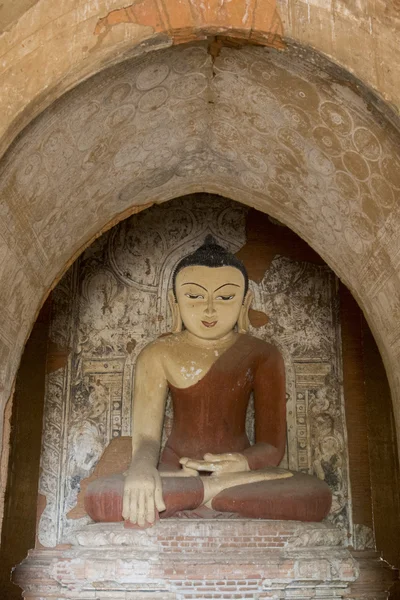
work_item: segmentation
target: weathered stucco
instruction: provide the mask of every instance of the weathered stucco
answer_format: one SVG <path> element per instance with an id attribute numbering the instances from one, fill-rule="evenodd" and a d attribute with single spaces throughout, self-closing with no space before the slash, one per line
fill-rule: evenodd
<path id="1" fill-rule="evenodd" d="M 324 53 L 373 88 L 398 111 L 400 107 L 400 47 L 397 40 L 400 21 L 400 8 L 398 2 L 346 0 L 267 0 L 256 2 L 249 0 L 237 0 L 230 2 L 211 0 L 204 2 L 189 0 L 101 0 L 41 0 L 23 13 L 24 2 L 16 8 L 13 0 L 3 3 L 11 7 L 7 13 L 12 21 L 8 30 L 0 36 L 0 86 L 3 92 L 0 99 L 0 155 L 4 152 L 15 135 L 48 105 L 68 89 L 106 66 L 120 61 L 130 55 L 140 53 L 153 47 L 161 47 L 201 38 L 219 33 L 264 44 L 282 47 L 282 37 L 294 40 Z M 21 15 L 17 21 L 13 21 L 14 12 Z"/>
<path id="2" fill-rule="evenodd" d="M 253 206 L 278 218 L 307 240 L 355 293 L 374 330 L 394 384 L 397 361 L 396 347 L 399 343 L 398 302 L 400 283 L 397 272 L 398 205 L 400 162 L 397 133 L 391 124 L 349 86 L 305 58 L 295 47 L 285 53 L 252 46 L 241 49 L 221 48 L 216 57 L 205 44 L 167 49 L 111 68 L 64 96 L 29 127 L 3 159 L 0 174 L 0 230 L 2 254 L 1 305 L 8 308 L 2 324 L 0 352 L 4 401 L 18 363 L 20 352 L 39 303 L 72 257 L 120 214 L 195 191 L 213 191 Z"/>
<path id="3" fill-rule="evenodd" d="M 400 382 L 397 365 L 400 352 L 398 250 L 399 143 L 396 130 L 366 105 L 376 100 L 367 94 L 367 104 L 357 96 L 358 83 L 344 79 L 325 65 L 313 72 L 313 57 L 291 48 L 273 58 L 280 77 L 270 77 L 268 52 L 258 49 L 239 52 L 224 49 L 212 66 L 218 47 L 199 65 L 194 57 L 185 73 L 169 69 L 167 81 L 145 83 L 151 87 L 139 89 L 132 85 L 128 101 L 137 117 L 118 130 L 112 126 L 98 134 L 111 110 L 106 97 L 106 84 L 112 85 L 114 75 L 99 76 L 98 83 L 90 82 L 54 106 L 23 133 L 1 164 L 0 237 L 0 296 L 3 316 L 0 325 L 0 390 L 2 407 L 7 402 L 23 346 L 40 304 L 69 261 L 106 225 L 142 206 L 194 191 L 214 191 L 257 207 L 279 218 L 306 239 L 351 288 L 367 315 L 385 361 L 394 396 L 396 416 L 400 423 Z M 0 154 L 4 153 L 17 134 L 53 101 L 85 78 L 124 59 L 190 40 L 219 34 L 281 48 L 288 38 L 321 51 L 373 89 L 394 109 L 388 120 L 396 121 L 400 106 L 400 47 L 397 40 L 400 14 L 399 2 L 340 0 L 276 0 L 202 3 L 191 0 L 138 0 L 132 3 L 120 0 L 39 0 L 0 36 Z M 159 127 L 155 140 L 140 148 L 144 187 L 123 189 L 135 173 L 115 164 L 116 155 L 146 124 L 148 137 Z M 167 98 L 151 114 L 139 106 L 140 99 L 153 88 L 167 88 Z M 71 120 L 77 106 L 90 105 L 90 89 L 95 94 L 99 84 L 98 110 L 73 128 Z M 246 144 L 267 166 L 245 163 Z M 284 126 L 296 131 L 289 140 L 276 137 Z M 155 117 L 165 111 L 172 113 L 178 108 L 169 124 Z M 330 115 L 321 109 L 329 101 L 340 107 Z M 379 143 L 370 145 L 365 136 L 365 130 L 371 130 Z M 168 60 L 169 53 L 150 54 L 155 62 Z M 79 145 L 79 134 L 86 130 L 87 148 Z M 124 94 L 114 106 L 123 113 Z M 266 129 L 256 120 L 267 115 Z M 62 141 L 57 142 L 57 127 L 61 124 Z M 147 159 L 156 150 L 159 163 Z M 266 60 L 268 67 L 250 66 Z M 119 78 L 125 66 L 114 71 Z M 281 185 L 283 194 L 271 185 Z M 321 128 L 331 129 L 325 137 Z"/>
<path id="4" fill-rule="evenodd" d="M 1 3 L 0 6 L 0 32 L 3 32 L 10 28 L 19 18 L 35 4 L 39 1 L 37 0 L 9 0 Z"/>

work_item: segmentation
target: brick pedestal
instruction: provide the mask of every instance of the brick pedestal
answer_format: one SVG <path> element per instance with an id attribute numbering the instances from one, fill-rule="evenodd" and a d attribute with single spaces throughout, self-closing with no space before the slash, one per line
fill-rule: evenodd
<path id="1" fill-rule="evenodd" d="M 355 558 L 344 545 L 345 541 L 341 532 L 327 524 L 252 520 L 169 520 L 158 523 L 154 528 L 143 531 L 124 529 L 122 524 L 92 524 L 76 532 L 69 547 L 33 550 L 15 571 L 14 579 L 24 590 L 24 598 L 31 600 L 205 600 L 213 599 L 294 600 L 354 598 L 382 599 L 387 597 L 385 592 L 389 585 L 375 554 L 368 553 L 368 561 L 363 563 L 370 576 L 367 591 L 364 586 L 357 592 L 363 558 L 362 552 Z"/>

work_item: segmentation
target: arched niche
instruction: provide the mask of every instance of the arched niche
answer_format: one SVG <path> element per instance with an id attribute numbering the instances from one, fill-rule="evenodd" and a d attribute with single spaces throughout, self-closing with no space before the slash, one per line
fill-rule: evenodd
<path id="1" fill-rule="evenodd" d="M 0 168 L 0 297 L 4 312 L 0 338 L 2 406 L 8 398 L 21 351 L 40 304 L 74 258 L 103 231 L 130 214 L 151 205 L 190 193 L 204 191 L 220 194 L 272 215 L 294 230 L 317 251 L 354 294 L 365 313 L 379 345 L 391 384 L 397 421 L 400 417 L 397 359 L 400 346 L 398 325 L 400 281 L 397 272 L 399 214 L 397 199 L 400 188 L 400 157 L 394 116 L 372 94 L 317 55 L 295 47 L 285 53 L 261 47 L 212 47 L 205 43 L 167 49 L 127 61 L 99 74 L 65 95 L 28 126 L 5 155 Z"/>
<path id="2" fill-rule="evenodd" d="M 0 156 L 16 135 L 37 115 L 67 91 L 106 67 L 146 52 L 216 35 L 229 36 L 240 42 L 249 42 L 284 49 L 290 40 L 317 50 L 377 91 L 389 103 L 399 110 L 400 52 L 397 38 L 400 10 L 397 0 L 388 3 L 381 0 L 373 3 L 323 0 L 260 0 L 256 2 L 224 2 L 209 0 L 206 4 L 192 0 L 144 0 L 128 3 L 123 0 L 70 0 L 55 4 L 50 0 L 6 0 L 0 9 L 0 53 L 1 57 L 0 82 L 3 93 L 0 99 Z"/>
<path id="3" fill-rule="evenodd" d="M 372 515 L 377 547 L 389 564 L 398 564 L 396 538 L 398 510 L 392 505 L 396 495 L 396 471 L 393 467 L 395 447 L 391 419 L 390 397 L 383 377 L 376 388 L 377 370 L 383 372 L 379 354 L 374 348 L 373 367 L 364 371 L 366 342 L 359 308 L 323 261 L 301 238 L 265 214 L 210 194 L 198 194 L 152 207 L 118 224 L 86 249 L 53 291 L 50 335 L 47 339 L 48 314 L 44 307 L 30 337 L 19 369 L 13 411 L 13 431 L 9 487 L 2 543 L 7 561 L 0 574 L 8 581 L 11 567 L 21 560 L 34 544 L 36 516 L 40 515 L 37 536 L 42 547 L 65 543 L 76 529 L 83 527 L 88 517 L 82 509 L 83 489 L 104 463 L 106 453 L 113 447 L 113 469 L 126 468 L 121 448 L 130 446 L 129 436 L 132 376 L 137 354 L 149 341 L 171 329 L 171 314 L 164 302 L 176 262 L 190 249 L 199 245 L 209 231 L 238 254 L 248 265 L 254 299 L 250 319 L 252 333 L 277 344 L 286 361 L 288 446 L 284 464 L 328 478 L 335 497 L 330 518 L 340 529 L 347 544 L 360 550 L 373 546 Z M 33 449 L 39 446 L 43 425 L 41 471 Z M 165 435 L 171 427 L 171 406 L 166 407 Z M 37 387 L 47 369 L 46 393 Z M 347 437 L 342 427 L 344 395 Z M 252 418 L 250 410 L 248 434 L 252 439 Z M 16 549 L 15 532 L 22 528 Z M 36 494 L 39 479 L 39 499 L 36 513 Z M 376 437 L 370 437 L 371 420 Z M 45 409 L 40 414 L 45 394 Z M 16 463 L 18 447 L 22 450 Z M 94 465 L 107 447 L 94 470 Z"/>

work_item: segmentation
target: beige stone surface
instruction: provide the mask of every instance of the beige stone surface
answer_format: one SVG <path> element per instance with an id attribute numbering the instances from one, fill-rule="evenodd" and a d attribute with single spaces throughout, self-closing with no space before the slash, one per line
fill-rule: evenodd
<path id="1" fill-rule="evenodd" d="M 157 527 L 140 531 L 124 528 L 122 524 L 96 524 L 83 527 L 71 537 L 71 545 L 59 546 L 55 549 L 37 549 L 30 551 L 27 557 L 14 571 L 14 581 L 25 590 L 25 598 L 30 599 L 91 600 L 97 598 L 104 600 L 190 600 L 197 598 L 236 598 L 256 600 L 291 600 L 295 598 L 313 600 L 317 598 L 371 600 L 386 598 L 395 576 L 395 571 L 380 558 L 378 553 L 370 551 L 352 552 L 345 546 L 346 540 L 336 528 L 324 523 L 301 523 L 293 521 L 227 520 L 206 520 L 196 521 L 171 519 L 160 523 Z"/>
<path id="2" fill-rule="evenodd" d="M 4 409 L 4 415 L 2 437 L 2 444 L 0 460 L 0 480 L 3 482 L 7 480 L 8 467 L 8 463 L 10 451 L 10 443 L 9 445 L 11 429 L 11 418 L 13 395 L 11 395 Z M 0 491 L 0 531 L 1 529 L 4 512 L 5 488 L 1 486 Z"/>
<path id="3" fill-rule="evenodd" d="M 225 49 L 213 66 L 209 55 L 201 66 L 194 62 L 186 73 L 173 71 L 175 80 L 136 90 L 129 102 L 138 116 L 131 126 L 139 133 L 144 124 L 166 135 L 142 149 L 139 162 L 144 167 L 141 191 L 131 186 L 115 160 L 132 129 L 123 127 L 123 137 L 104 140 L 98 132 L 111 112 L 105 94 L 96 100 L 99 109 L 91 115 L 88 95 L 89 116 L 73 129 L 74 104 L 81 93 L 89 93 L 85 87 L 53 107 L 26 131 L 0 165 L 1 196 L 0 209 L 0 295 L 2 310 L 0 333 L 0 393 L 3 407 L 8 399 L 21 351 L 40 304 L 67 262 L 119 213 L 194 191 L 218 192 L 271 213 L 306 239 L 350 287 L 366 314 L 382 351 L 395 399 L 396 418 L 400 422 L 398 359 L 400 353 L 398 251 L 399 140 L 397 132 L 356 97 L 356 83 L 312 72 L 300 51 L 293 70 L 290 50 L 273 59 L 283 80 L 279 94 L 269 77 L 269 69 L 253 65 L 268 58 L 268 53 L 256 49 L 252 68 L 246 50 L 231 57 Z M 130 4 L 121 0 L 39 0 L 16 20 L 9 11 L 10 26 L 0 37 L 0 154 L 4 153 L 17 134 L 52 102 L 85 78 L 128 57 L 218 32 L 281 47 L 281 35 L 322 52 L 373 89 L 398 113 L 400 105 L 399 2 L 340 0 L 277 0 L 266 0 L 250 6 L 248 2 L 218 3 L 137 0 Z M 267 111 L 273 118 L 266 129 L 273 130 L 274 150 L 283 143 L 286 152 L 261 157 L 259 164 L 245 164 L 244 145 L 262 138 L 261 156 L 270 146 L 271 137 L 242 115 L 257 117 Z M 145 119 L 142 98 L 154 86 L 171 92 L 178 111 L 159 97 Z M 156 122 L 157 110 L 166 108 L 176 114 L 171 126 L 181 139 L 169 133 L 163 118 Z M 278 128 L 294 128 L 291 139 L 279 139 Z M 206 144 L 206 169 L 198 171 L 204 157 L 199 149 Z M 365 129 L 373 132 L 379 144 L 365 138 Z M 85 142 L 79 141 L 79 128 L 86 128 Z M 313 114 L 290 121 L 291 106 L 294 115 Z M 196 150 L 189 146 L 194 134 L 199 144 Z M 329 116 L 329 102 L 340 108 Z M 313 185 L 310 175 L 325 183 Z M 329 127 L 331 132 L 324 136 L 321 127 Z M 156 159 L 148 159 L 156 148 Z"/>
<path id="4" fill-rule="evenodd" d="M 149 598 L 153 600 L 189 600 L 195 598 L 250 598 L 256 600 L 301 598 L 305 600 L 314 600 L 321 593 L 326 597 L 342 599 L 360 575 L 360 564 L 344 546 L 344 536 L 332 526 L 322 523 L 302 523 L 293 521 L 243 520 L 238 519 L 189 521 L 171 519 L 145 531 L 125 529 L 119 524 L 94 524 L 82 528 L 71 537 L 71 546 L 29 551 L 29 555 L 16 569 L 14 579 L 26 592 L 26 598 L 90 599 L 97 597 L 106 600 L 119 600 Z M 377 593 L 384 593 L 388 586 L 381 574 L 370 569 L 370 587 Z"/>
<path id="5" fill-rule="evenodd" d="M 13 0 L 1 3 L 0 8 L 0 32 L 4 31 L 11 27 L 14 22 L 15 22 L 39 0 Z"/>
<path id="6" fill-rule="evenodd" d="M 8 0 L 3 3 L 4 24 L 9 26 L 0 37 L 0 85 L 3 92 L 0 99 L 0 153 L 4 152 L 16 134 L 37 114 L 68 89 L 110 64 L 118 62 L 130 53 L 142 52 L 141 44 L 146 41 L 153 45 L 169 45 L 215 33 L 232 33 L 245 38 L 263 39 L 268 43 L 274 43 L 274 39 L 282 35 L 321 51 L 373 88 L 399 111 L 400 105 L 400 74 L 399 70 L 400 48 L 397 40 L 400 23 L 400 10 L 397 3 L 347 0 L 277 0 L 265 0 L 257 5 L 247 2 L 235 2 L 235 7 L 213 0 L 201 2 L 170 0 L 61 0 L 20 1 Z"/>
<path id="7" fill-rule="evenodd" d="M 216 192 L 266 211 L 288 225 L 314 247 L 354 293 L 367 314 L 392 378 L 396 370 L 399 339 L 398 212 L 396 201 L 400 190 L 398 140 L 394 128 L 351 88 L 326 75 L 324 70 L 305 61 L 301 52 L 282 53 L 261 48 L 223 49 L 213 61 L 205 45 L 165 50 L 117 66 L 74 90 L 36 120 L 2 160 L 0 183 L 0 230 L 2 254 L 0 300 L 6 311 L 0 330 L 3 355 L 1 384 L 6 402 L 21 348 L 40 301 L 74 255 L 121 214 L 189 192 L 204 191 Z"/>

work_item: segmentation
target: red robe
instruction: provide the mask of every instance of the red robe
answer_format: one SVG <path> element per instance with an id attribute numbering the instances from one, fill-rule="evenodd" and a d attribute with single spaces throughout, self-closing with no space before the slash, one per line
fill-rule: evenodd
<path id="1" fill-rule="evenodd" d="M 178 388 L 170 384 L 174 414 L 172 430 L 160 459 L 159 469 L 180 469 L 179 459 L 184 456 L 200 459 L 208 452 L 212 453 L 239 452 L 245 455 L 252 471 L 278 465 L 284 454 L 286 439 L 286 409 L 284 363 L 279 351 L 272 345 L 250 335 L 240 335 L 233 345 L 220 356 L 201 380 L 187 388 Z M 218 512 L 229 512 L 241 517 L 311 521 L 320 521 L 328 514 L 331 504 L 331 492 L 326 483 L 310 475 L 295 473 L 290 478 L 260 482 L 238 486 L 222 491 L 212 501 L 212 508 Z M 113 522 L 122 520 L 123 476 L 119 474 L 108 477 L 100 477 L 88 485 L 85 496 L 85 508 L 94 521 Z M 203 499 L 203 484 L 199 477 L 169 477 L 163 479 L 163 497 L 167 508 L 159 517 L 166 518 L 201 507 Z M 251 446 L 246 434 L 245 425 L 247 407 L 252 392 L 254 392 L 255 412 L 255 444 Z"/>

